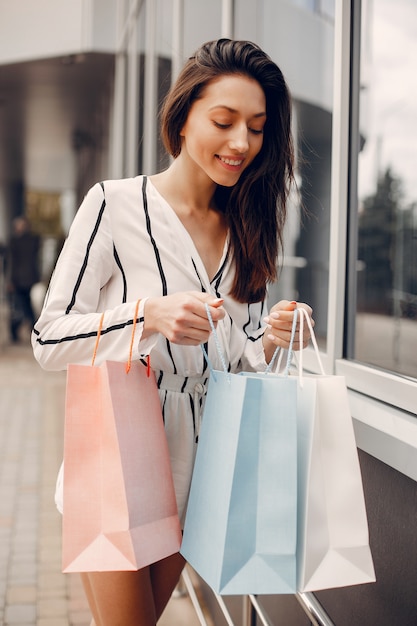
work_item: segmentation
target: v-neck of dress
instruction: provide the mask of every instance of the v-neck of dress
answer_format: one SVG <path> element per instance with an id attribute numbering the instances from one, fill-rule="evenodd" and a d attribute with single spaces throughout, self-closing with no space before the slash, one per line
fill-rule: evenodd
<path id="1" fill-rule="evenodd" d="M 208 285 L 211 285 L 218 275 L 226 260 L 229 248 L 229 233 L 227 233 L 221 257 L 216 271 L 211 279 L 208 275 L 206 267 L 203 261 L 191 235 L 173 208 L 155 186 L 148 176 L 147 178 L 147 183 L 163 205 L 166 207 L 168 217 L 176 228 L 182 233 L 185 245 L 191 249 L 192 251 L 191 257 L 197 267 L 200 278 L 203 274 Z"/>

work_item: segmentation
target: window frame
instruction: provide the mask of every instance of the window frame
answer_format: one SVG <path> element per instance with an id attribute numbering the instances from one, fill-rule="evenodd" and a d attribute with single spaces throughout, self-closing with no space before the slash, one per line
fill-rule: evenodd
<path id="1" fill-rule="evenodd" d="M 327 352 L 324 356 L 326 371 L 345 376 L 347 384 L 358 447 L 417 481 L 417 381 L 352 360 L 353 349 L 349 342 L 353 341 L 355 329 L 356 301 L 357 213 L 358 148 L 359 134 L 360 48 L 360 30 L 361 0 L 336 0 L 335 26 L 334 107 L 332 157 L 332 174 L 329 301 L 328 305 Z M 314 363 L 310 361 L 312 371 L 317 371 Z"/>

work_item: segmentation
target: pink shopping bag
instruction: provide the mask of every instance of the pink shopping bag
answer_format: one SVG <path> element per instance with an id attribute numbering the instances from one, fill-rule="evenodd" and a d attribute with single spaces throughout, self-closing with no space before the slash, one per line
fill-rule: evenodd
<path id="1" fill-rule="evenodd" d="M 181 534 L 167 443 L 156 382 L 153 374 L 141 362 L 125 363 L 109 361 L 94 367 L 94 363 L 90 366 L 72 364 L 68 365 L 64 447 L 63 572 L 136 570 L 178 552 L 181 544 Z M 132 336 L 132 343 L 137 315 L 135 314 Z M 99 329 L 96 350 L 100 334 Z"/>

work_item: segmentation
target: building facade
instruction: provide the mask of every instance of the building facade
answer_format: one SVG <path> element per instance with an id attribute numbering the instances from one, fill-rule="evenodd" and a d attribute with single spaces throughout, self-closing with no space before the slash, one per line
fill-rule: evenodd
<path id="1" fill-rule="evenodd" d="M 364 481 L 377 579 L 377 584 L 317 593 L 317 597 L 337 626 L 405 626 L 417 624 L 417 542 L 414 531 L 417 520 L 417 188 L 415 170 L 417 159 L 417 114 L 414 96 L 417 77 L 417 5 L 411 0 L 213 0 L 18 0 L 0 0 L 0 239 L 7 240 L 12 217 L 25 211 L 44 240 L 44 277 L 51 271 L 58 247 L 86 190 L 97 180 L 154 172 L 169 163 L 158 137 L 158 108 L 183 62 L 201 42 L 223 36 L 256 41 L 282 68 L 292 92 L 299 195 L 293 199 L 288 222 L 281 279 L 270 291 L 271 301 L 281 297 L 306 301 L 313 306 L 318 338 L 327 372 L 343 374 L 347 380 Z M 263 601 L 273 624 L 310 624 L 294 597 L 264 597 Z M 239 605 L 231 600 L 231 609 L 240 624 Z M 317 370 L 312 355 L 307 354 L 308 368 Z"/>

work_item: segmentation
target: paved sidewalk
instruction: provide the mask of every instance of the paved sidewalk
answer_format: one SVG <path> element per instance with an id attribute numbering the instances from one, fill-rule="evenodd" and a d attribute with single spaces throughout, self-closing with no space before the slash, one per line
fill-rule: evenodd
<path id="1" fill-rule="evenodd" d="M 90 616 L 78 575 L 61 574 L 61 519 L 55 508 L 53 497 L 57 472 L 61 462 L 64 413 L 65 372 L 44 372 L 34 360 L 30 346 L 0 346 L 0 625 L 9 626 L 90 626 Z M 160 621 L 160 626 L 195 626 L 199 624 L 187 595 L 172 599 Z"/>
<path id="2" fill-rule="evenodd" d="M 87 626 L 91 620 L 77 575 L 62 575 L 60 566 L 61 550 L 61 519 L 55 508 L 53 498 L 56 475 L 61 461 L 62 445 L 65 373 L 45 372 L 35 363 L 29 346 L 3 347 L 0 357 L 0 624 L 23 626 Z"/>

